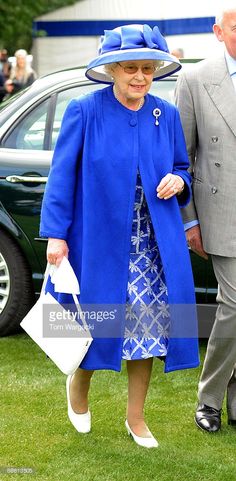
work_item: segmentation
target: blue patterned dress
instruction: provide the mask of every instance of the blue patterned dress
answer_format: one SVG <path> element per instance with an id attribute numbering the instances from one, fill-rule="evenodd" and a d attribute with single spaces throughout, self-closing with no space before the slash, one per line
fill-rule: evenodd
<path id="1" fill-rule="evenodd" d="M 139 173 L 138 172 L 137 179 L 132 230 L 131 245 L 127 293 L 126 314 L 125 337 L 123 345 L 122 359 L 130 360 L 143 359 L 155 356 L 160 357 L 165 356 L 167 351 L 169 324 L 168 296 L 162 264 L 152 224 Z"/>

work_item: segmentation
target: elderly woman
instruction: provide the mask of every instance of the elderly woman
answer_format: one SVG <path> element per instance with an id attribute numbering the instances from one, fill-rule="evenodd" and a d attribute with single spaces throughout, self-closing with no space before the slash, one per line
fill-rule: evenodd
<path id="1" fill-rule="evenodd" d="M 36 79 L 36 74 L 35 72 L 28 63 L 27 58 L 27 51 L 23 49 L 20 49 L 15 52 L 15 64 L 11 70 L 9 79 L 5 83 L 5 88 L 6 92 L 10 95 L 14 94 L 23 88 L 30 86 Z"/>
<path id="2" fill-rule="evenodd" d="M 107 322 L 97 323 L 93 332 L 93 343 L 77 371 L 67 378 L 68 415 L 73 425 L 81 434 L 91 430 L 91 416 L 88 403 L 89 384 L 94 370 L 103 369 L 121 370 L 121 359 L 127 360 L 128 382 L 128 395 L 126 428 L 137 444 L 146 447 L 157 447 L 158 443 L 149 430 L 144 420 L 144 405 L 148 389 L 154 356 L 165 361 L 165 371 L 196 367 L 199 363 L 194 302 L 194 289 L 189 255 L 179 208 L 188 204 L 190 196 L 190 180 L 184 139 L 177 109 L 165 101 L 148 93 L 153 80 L 167 76 L 180 68 L 179 61 L 170 55 L 165 41 L 156 26 L 153 30 L 147 25 L 128 25 L 104 33 L 98 57 L 89 64 L 86 74 L 89 79 L 111 85 L 71 102 L 66 111 L 55 151 L 42 207 L 41 236 L 49 238 L 47 256 L 49 263 L 59 265 L 64 255 L 68 256 L 80 282 L 81 304 L 113 310 L 113 316 Z M 69 302 L 68 297 L 59 296 L 59 302 Z"/>

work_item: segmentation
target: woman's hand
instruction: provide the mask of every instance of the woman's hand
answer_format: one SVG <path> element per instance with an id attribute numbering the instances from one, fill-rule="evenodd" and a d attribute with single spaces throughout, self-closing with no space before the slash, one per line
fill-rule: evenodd
<path id="1" fill-rule="evenodd" d="M 49 238 L 48 240 L 47 253 L 47 261 L 51 264 L 55 265 L 58 267 L 60 264 L 64 256 L 68 258 L 68 253 L 69 251 L 67 243 L 65 240 L 53 238 Z"/>
<path id="2" fill-rule="evenodd" d="M 169 173 L 164 177 L 163 177 L 156 190 L 157 192 L 157 196 L 158 198 L 166 200 L 177 194 L 180 194 L 184 189 L 184 181 L 180 176 Z"/>
<path id="3" fill-rule="evenodd" d="M 12 93 L 14 89 L 14 87 L 13 83 L 11 79 L 10 79 L 6 80 L 6 81 L 4 85 L 5 89 L 8 93 Z"/>

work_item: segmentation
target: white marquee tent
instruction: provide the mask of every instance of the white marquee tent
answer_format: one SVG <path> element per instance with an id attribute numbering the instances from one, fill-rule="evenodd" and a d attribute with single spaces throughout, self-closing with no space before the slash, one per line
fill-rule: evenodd
<path id="1" fill-rule="evenodd" d="M 223 0 L 199 0 L 195 2 L 163 0 L 82 0 L 68 7 L 58 9 L 50 13 L 36 18 L 34 24 L 35 35 L 32 52 L 34 59 L 34 67 L 39 75 L 46 74 L 64 68 L 87 64 L 90 59 L 96 56 L 100 37 L 105 29 L 110 29 L 125 23 L 147 23 L 153 26 L 157 24 L 168 43 L 170 51 L 178 47 L 183 47 L 185 57 L 196 57 L 201 58 L 213 54 L 215 50 L 219 48 L 218 42 L 212 32 L 212 26 L 214 22 L 214 16 Z"/>

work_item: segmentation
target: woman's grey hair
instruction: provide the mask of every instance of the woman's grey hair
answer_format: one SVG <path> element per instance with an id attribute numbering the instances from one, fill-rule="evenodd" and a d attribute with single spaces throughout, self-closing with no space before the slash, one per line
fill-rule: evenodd
<path id="1" fill-rule="evenodd" d="M 104 67 L 103 67 L 106 74 L 112 76 L 113 71 L 117 65 L 117 63 L 112 63 L 104 65 Z"/>
<path id="2" fill-rule="evenodd" d="M 115 63 L 112 63 L 104 65 L 104 69 L 105 73 L 111 76 L 114 70 L 118 64 L 118 62 L 113 62 Z M 151 61 L 154 65 L 157 71 L 163 64 L 163 61 L 155 60 L 151 60 Z"/>
<path id="3" fill-rule="evenodd" d="M 236 0 L 224 0 L 221 4 L 221 5 L 218 9 L 218 11 L 215 18 L 215 23 L 220 26 L 222 27 L 223 25 L 223 20 L 225 13 L 231 12 L 234 11 L 236 12 Z"/>

